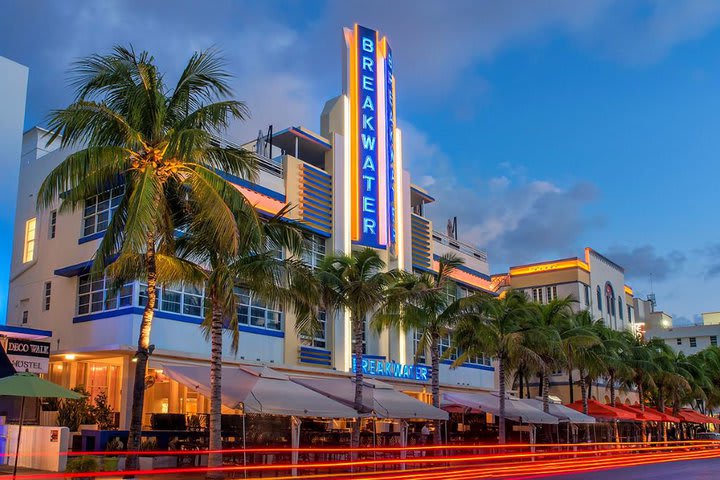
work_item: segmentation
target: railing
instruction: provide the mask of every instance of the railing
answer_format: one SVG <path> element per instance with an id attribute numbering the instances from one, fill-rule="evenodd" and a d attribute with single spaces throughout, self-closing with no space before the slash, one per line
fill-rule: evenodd
<path id="1" fill-rule="evenodd" d="M 140 451 L 141 458 L 153 460 L 140 470 L 122 472 L 128 452 L 93 452 L 69 453 L 67 457 L 92 456 L 107 467 L 104 471 L 81 473 L 18 472 L 17 478 L 105 478 L 123 474 L 132 474 L 149 479 L 157 475 L 161 478 L 201 478 L 209 471 L 223 472 L 234 478 L 272 478 L 277 480 L 291 478 L 353 478 L 362 472 L 367 472 L 364 478 L 383 479 L 426 479 L 449 478 L 458 479 L 535 477 L 547 474 L 577 473 L 672 462 L 720 458 L 720 441 L 681 441 L 677 442 L 632 443 L 620 444 L 614 442 L 574 444 L 441 445 L 389 446 L 379 448 L 367 445 L 356 448 L 326 446 L 296 449 L 276 446 L 239 448 L 235 446 L 212 452 L 222 454 L 223 465 L 212 468 L 204 467 L 207 450 Z M 47 454 L 26 452 L 19 457 L 48 455 Z M 108 465 L 104 460 L 109 458 L 121 459 Z M 9 453 L 2 456 L 13 458 Z"/>
<path id="2" fill-rule="evenodd" d="M 259 170 L 264 171 L 280 178 L 283 178 L 283 174 L 282 155 L 272 158 L 247 150 L 255 159 L 258 165 Z M 216 138 L 214 143 L 219 146 L 237 148 L 235 149 L 248 150 L 241 146 L 223 139 L 218 139 Z"/>
<path id="3" fill-rule="evenodd" d="M 467 243 L 452 238 L 447 235 L 435 230 L 432 231 L 433 240 L 439 243 L 450 247 L 460 252 L 473 257 L 483 262 L 487 262 L 487 252 L 477 248 Z"/>

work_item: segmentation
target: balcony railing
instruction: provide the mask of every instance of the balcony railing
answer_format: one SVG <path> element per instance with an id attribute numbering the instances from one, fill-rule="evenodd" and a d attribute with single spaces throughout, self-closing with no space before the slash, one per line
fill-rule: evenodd
<path id="1" fill-rule="evenodd" d="M 432 235 L 434 241 L 447 246 L 464 254 L 469 255 L 483 262 L 487 262 L 487 255 L 486 251 L 477 248 L 469 244 L 460 241 L 438 231 L 433 230 Z"/>
<path id="2" fill-rule="evenodd" d="M 259 170 L 264 171 L 280 178 L 283 178 L 283 171 L 282 156 L 279 156 L 272 158 L 248 150 L 251 155 L 255 158 L 258 165 Z M 222 139 L 215 139 L 215 143 L 221 146 L 225 146 L 240 149 L 244 149 L 244 147 L 229 141 Z"/>

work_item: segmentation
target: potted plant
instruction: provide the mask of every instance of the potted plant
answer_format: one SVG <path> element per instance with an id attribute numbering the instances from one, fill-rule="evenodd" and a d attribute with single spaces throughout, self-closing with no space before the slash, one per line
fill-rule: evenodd
<path id="1" fill-rule="evenodd" d="M 93 456 L 79 456 L 68 460 L 65 472 L 68 473 L 93 473 L 98 471 L 98 460 Z M 66 477 L 80 480 L 92 480 L 95 476 L 90 476 Z"/>
<path id="2" fill-rule="evenodd" d="M 115 428 L 114 419 L 114 413 L 110 405 L 109 405 L 106 392 L 103 391 L 98 394 L 95 399 L 95 405 L 90 407 L 90 412 L 95 422 L 100 430 L 110 430 Z"/>
<path id="3" fill-rule="evenodd" d="M 141 470 L 151 470 L 154 466 L 154 454 L 146 455 L 141 454 L 139 458 L 139 466 Z M 157 440 L 154 438 L 148 438 L 141 441 L 140 448 L 140 452 L 149 452 L 156 451 L 158 447 L 157 444 Z"/>
<path id="4" fill-rule="evenodd" d="M 103 471 L 115 471 L 119 470 L 120 466 L 119 464 L 120 460 L 119 456 L 113 455 L 106 455 L 103 460 Z M 119 437 L 115 437 L 106 443 L 106 452 L 118 452 L 123 451 L 124 447 L 123 443 Z"/>

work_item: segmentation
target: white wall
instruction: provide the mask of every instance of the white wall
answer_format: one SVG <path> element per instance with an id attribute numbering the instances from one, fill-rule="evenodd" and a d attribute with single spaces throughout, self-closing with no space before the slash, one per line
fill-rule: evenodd
<path id="1" fill-rule="evenodd" d="M 9 260 L 6 252 L 10 251 L 12 244 L 12 237 L 8 234 L 13 227 L 20 160 L 28 75 L 28 68 L 3 57 L 0 57 L 0 167 L 2 171 L 0 178 L 0 203 L 3 207 L 0 211 L 0 230 L 6 233 L 0 237 L 0 252 L 4 252 L 0 258 L 0 281 L 5 283 L 9 277 Z M 0 289 L 0 319 L 4 318 L 8 299 L 6 289 Z"/>
<path id="2" fill-rule="evenodd" d="M 607 326 L 620 330 L 629 328 L 629 323 L 627 319 L 624 288 L 625 282 L 624 272 L 616 266 L 613 265 L 606 259 L 597 253 L 591 250 L 589 256 L 589 260 L 591 272 L 591 292 L 593 308 L 592 310 L 595 318 L 602 318 Z M 605 290 L 605 286 L 608 281 L 614 290 L 615 315 L 609 314 L 607 310 Z M 602 312 L 600 309 L 597 300 L 597 287 L 600 287 L 602 302 Z M 618 305 L 618 298 L 622 299 L 623 313 L 623 317 L 621 320 Z"/>

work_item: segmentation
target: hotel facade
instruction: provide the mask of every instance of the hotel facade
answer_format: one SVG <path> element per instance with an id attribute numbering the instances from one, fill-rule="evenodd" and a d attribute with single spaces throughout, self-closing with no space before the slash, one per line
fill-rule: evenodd
<path id="1" fill-rule="evenodd" d="M 294 125 L 242 145 L 255 153 L 260 172 L 256 182 L 225 176 L 264 215 L 271 215 L 288 204 L 294 207 L 288 217 L 302 226 L 307 236 L 306 262 L 315 267 L 330 252 L 348 253 L 367 246 L 377 249 L 389 267 L 410 271 L 434 271 L 438 257 L 451 251 L 466 262 L 454 273 L 459 297 L 475 291 L 493 292 L 486 253 L 448 234 L 435 231 L 432 222 L 424 216 L 425 206 L 433 201 L 431 194 L 414 185 L 409 172 L 404 167 L 402 130 L 396 122 L 394 55 L 387 40 L 375 31 L 358 26 L 344 30 L 343 92 L 325 103 L 317 131 Z M 71 152 L 60 147 L 58 141 L 47 144 L 47 131 L 36 127 L 24 133 L 14 231 L 6 336 L 50 342 L 49 366 L 39 365 L 36 371 L 67 388 L 82 384 L 94 397 L 104 391 L 114 410 L 120 412 L 119 428 L 128 427 L 133 379 L 133 361 L 146 292 L 142 282 L 129 283 L 113 294 L 105 280 L 88 276 L 92 258 L 123 192 L 115 189 L 86 200 L 83 208 L 69 214 L 53 208 L 36 211 L 36 196 L 42 180 Z M 224 351 L 224 365 L 263 364 L 287 372 L 345 376 L 352 370 L 350 321 L 347 315 L 323 318 L 324 328 L 310 339 L 297 334 L 292 313 L 262 302 L 249 291 L 238 288 L 239 352 Z M 150 413 L 208 413 L 210 400 L 163 375 L 164 365 L 208 365 L 211 348 L 200 329 L 205 301 L 203 291 L 188 286 L 164 285 L 159 295 L 151 337 L 155 349 L 149 361 L 144 423 L 148 425 Z M 416 364 L 416 332 L 388 330 L 378 334 L 366 327 L 363 370 L 425 401 L 429 400 L 429 366 Z M 440 377 L 443 390 L 495 390 L 496 375 L 489 359 L 479 358 L 452 370 L 447 359 L 441 366 Z M 449 348 L 449 337 L 442 340 L 443 351 Z"/>
<path id="2" fill-rule="evenodd" d="M 592 248 L 585 248 L 583 257 L 573 257 L 511 267 L 507 273 L 492 275 L 493 288 L 500 292 L 512 288 L 524 292 L 530 300 L 540 303 L 547 303 L 555 299 L 569 297 L 574 300 L 573 307 L 574 311 L 589 310 L 593 319 L 601 319 L 605 325 L 615 330 L 628 330 L 639 334 L 641 325 L 636 322 L 636 310 L 637 303 L 632 288 L 626 284 L 624 268 Z M 550 380 L 550 393 L 556 396 L 566 403 L 571 400 L 568 373 L 564 371 L 555 371 Z M 609 404 L 610 390 L 604 379 L 599 379 L 593 383 L 590 397 Z M 618 403 L 635 403 L 638 395 L 632 391 L 625 391 L 617 388 L 617 399 Z M 580 388 L 577 384 L 578 373 L 574 371 L 574 381 L 572 399 L 577 400 L 581 398 Z M 532 396 L 537 394 L 539 381 L 530 382 Z"/>

